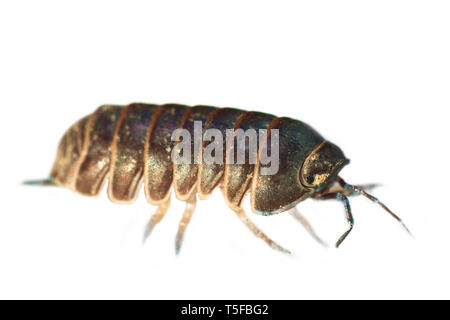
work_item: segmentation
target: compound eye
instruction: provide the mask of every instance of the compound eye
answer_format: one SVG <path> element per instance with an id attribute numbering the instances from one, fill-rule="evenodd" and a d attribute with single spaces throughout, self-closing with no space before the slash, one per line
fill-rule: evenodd
<path id="1" fill-rule="evenodd" d="M 303 170 L 303 178 L 302 180 L 304 185 L 309 187 L 316 188 L 318 187 L 325 182 L 326 182 L 330 174 L 329 166 L 325 166 L 321 168 L 316 166 L 311 168 L 308 169 L 310 170 Z"/>
<path id="2" fill-rule="evenodd" d="M 306 179 L 307 184 L 312 185 L 313 185 L 313 184 L 315 180 L 316 179 L 312 176 L 308 176 Z"/>

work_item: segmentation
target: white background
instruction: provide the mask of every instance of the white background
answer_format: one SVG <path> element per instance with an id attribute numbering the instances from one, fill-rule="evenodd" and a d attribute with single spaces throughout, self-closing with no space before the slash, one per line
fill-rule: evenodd
<path id="1" fill-rule="evenodd" d="M 232 299 L 369 298 L 450 298 L 449 255 L 450 212 L 447 199 L 449 167 L 448 136 L 450 96 L 450 3 L 443 1 L 162 1 L 2 1 L 0 5 L 0 103 L 1 109 L 0 144 L 1 160 L 0 245 L 0 298 L 217 298 Z M 236 107 L 300 119 L 312 125 L 327 138 L 340 146 L 352 161 L 341 173 L 351 183 L 379 182 L 383 185 L 373 192 L 403 218 L 416 237 L 412 240 L 390 216 L 363 198 L 350 199 L 357 226 L 340 249 L 319 247 L 290 215 L 262 217 L 249 213 L 252 219 L 274 239 L 295 253 L 289 257 L 274 251 L 252 235 L 226 205 L 219 190 L 208 200 L 199 202 L 179 257 L 174 255 L 174 238 L 184 205 L 176 200 L 145 246 L 140 245 L 143 228 L 154 209 L 142 197 L 133 205 L 111 204 L 104 193 L 98 198 L 87 198 L 63 189 L 20 186 L 24 179 L 47 177 L 61 135 L 74 121 L 105 103 L 124 104 L 137 101 L 159 103 L 170 102 Z M 331 245 L 346 228 L 342 205 L 335 201 L 323 202 L 308 200 L 297 206 Z"/>

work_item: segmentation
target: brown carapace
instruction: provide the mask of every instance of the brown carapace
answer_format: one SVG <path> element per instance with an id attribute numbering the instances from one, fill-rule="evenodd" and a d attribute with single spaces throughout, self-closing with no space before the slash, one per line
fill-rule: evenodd
<path id="1" fill-rule="evenodd" d="M 353 219 L 347 196 L 362 195 L 379 204 L 395 218 L 401 222 L 387 207 L 365 191 L 363 186 L 353 186 L 346 183 L 338 175 L 343 166 L 349 162 L 339 148 L 326 140 L 306 123 L 285 117 L 279 118 L 272 115 L 258 112 L 249 112 L 237 109 L 202 106 L 189 107 L 177 104 L 155 105 L 135 103 L 126 106 L 104 105 L 71 126 L 60 141 L 56 159 L 48 179 L 25 182 L 29 184 L 62 186 L 87 196 L 97 196 L 108 179 L 108 195 L 112 202 L 131 203 L 136 200 L 143 181 L 148 202 L 158 207 L 145 229 L 144 240 L 148 237 L 155 225 L 163 218 L 169 207 L 172 186 L 178 199 L 187 203 L 176 237 L 176 253 L 180 250 L 184 233 L 195 209 L 197 197 L 204 200 L 219 186 L 228 205 L 254 234 L 275 249 L 285 252 L 289 252 L 266 236 L 247 216 L 242 207 L 242 201 L 247 193 L 251 194 L 252 211 L 263 216 L 287 211 L 302 224 L 315 239 L 323 243 L 306 220 L 295 208 L 298 203 L 308 198 L 321 200 L 336 199 L 343 202 L 349 227 L 335 245 L 340 245 L 353 227 Z M 270 138 L 271 129 L 278 129 L 279 141 L 279 169 L 274 175 L 261 175 L 261 162 L 236 164 L 229 161 L 236 151 L 233 143 L 223 140 L 223 163 L 204 163 L 201 156 L 187 163 L 176 163 L 172 161 L 172 152 L 178 142 L 171 139 L 175 129 L 184 129 L 194 135 L 194 123 L 201 120 L 203 133 L 208 129 L 216 129 L 225 136 L 228 129 L 266 129 L 265 144 Z M 255 155 L 259 161 L 262 147 L 255 150 L 247 147 L 245 151 L 246 160 Z M 192 147 L 199 149 L 201 155 L 208 143 L 202 138 L 198 147 L 193 140 Z"/>

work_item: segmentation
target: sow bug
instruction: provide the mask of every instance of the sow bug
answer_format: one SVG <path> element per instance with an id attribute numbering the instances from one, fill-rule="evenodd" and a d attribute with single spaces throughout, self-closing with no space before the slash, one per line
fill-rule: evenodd
<path id="1" fill-rule="evenodd" d="M 298 203 L 308 198 L 320 200 L 334 199 L 343 202 L 349 227 L 336 243 L 337 248 L 352 230 L 354 222 L 348 196 L 361 195 L 380 205 L 408 231 L 402 220 L 376 198 L 365 191 L 371 186 L 356 186 L 346 183 L 338 174 L 349 161 L 338 147 L 325 139 L 306 123 L 286 117 L 278 118 L 272 115 L 258 112 L 250 112 L 237 109 L 200 106 L 189 107 L 176 104 L 157 105 L 134 103 L 126 106 L 104 105 L 71 126 L 61 139 L 55 161 L 48 179 L 29 181 L 25 184 L 62 186 L 87 196 L 97 196 L 108 179 L 108 195 L 111 201 L 119 203 L 132 203 L 136 198 L 143 181 L 146 197 L 149 203 L 158 206 L 145 229 L 144 241 L 164 216 L 169 207 L 172 187 L 177 198 L 186 202 L 186 207 L 180 222 L 176 238 L 176 253 L 180 250 L 184 233 L 195 209 L 197 198 L 205 199 L 219 186 L 228 205 L 251 231 L 274 249 L 289 253 L 260 230 L 248 217 L 242 208 L 242 202 L 246 194 L 250 192 L 252 212 L 267 216 L 287 211 L 302 224 L 317 241 L 322 242 L 305 219 L 295 208 Z M 263 167 L 260 162 L 229 163 L 236 151 L 234 139 L 220 142 L 225 151 L 222 155 L 224 163 L 207 163 L 191 156 L 191 161 L 184 163 L 174 162 L 172 157 L 178 143 L 171 138 L 176 129 L 183 129 L 189 133 L 195 133 L 195 122 L 201 122 L 203 130 L 199 145 L 191 144 L 202 153 L 208 148 L 205 133 L 209 128 L 223 134 L 231 129 L 236 130 L 261 129 L 267 133 L 257 149 L 251 149 L 246 143 L 244 150 L 246 158 L 255 157 L 260 161 L 262 149 L 270 147 L 268 141 L 272 138 L 271 133 L 277 131 L 279 170 L 273 175 L 261 175 Z"/>

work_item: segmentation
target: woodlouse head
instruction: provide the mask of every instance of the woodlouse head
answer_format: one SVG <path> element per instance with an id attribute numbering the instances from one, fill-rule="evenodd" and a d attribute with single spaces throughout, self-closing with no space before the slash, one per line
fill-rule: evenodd
<path id="1" fill-rule="evenodd" d="M 335 145 L 327 141 L 325 141 L 312 151 L 305 160 L 299 172 L 299 180 L 301 184 L 307 188 L 313 189 L 316 192 L 320 192 L 327 184 L 333 180 L 344 166 L 350 162 L 346 159 L 342 151 Z"/>

